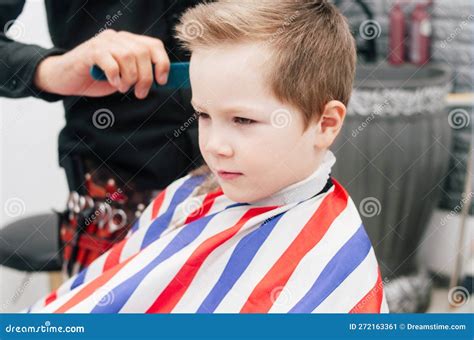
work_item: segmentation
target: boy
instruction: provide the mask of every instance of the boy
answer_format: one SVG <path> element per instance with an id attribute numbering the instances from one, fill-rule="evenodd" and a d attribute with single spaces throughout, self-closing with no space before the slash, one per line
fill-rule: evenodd
<path id="1" fill-rule="evenodd" d="M 373 250 L 355 206 L 342 186 L 329 175 L 336 157 L 328 150 L 341 128 L 350 96 L 355 66 L 354 40 L 342 15 L 327 1 L 308 1 L 252 2 L 223 1 L 197 6 L 184 14 L 177 29 L 178 37 L 191 52 L 190 77 L 193 95 L 192 102 L 199 120 L 199 145 L 208 168 L 201 168 L 169 185 L 148 207 L 128 237 L 35 306 L 31 311 L 106 313 L 129 312 L 150 313 L 187 312 L 210 313 L 217 312 L 240 313 L 387 312 L 381 277 Z"/>

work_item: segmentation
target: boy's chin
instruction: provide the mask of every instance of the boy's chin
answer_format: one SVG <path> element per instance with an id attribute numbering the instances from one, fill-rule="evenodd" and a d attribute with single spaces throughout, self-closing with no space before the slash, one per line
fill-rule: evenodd
<path id="1" fill-rule="evenodd" d="M 221 184 L 221 187 L 223 192 L 226 197 L 233 201 L 237 203 L 247 203 L 245 196 L 243 196 L 237 192 L 236 191 L 235 189 L 229 189 L 228 187 L 227 189 L 225 184 Z"/>
<path id="2" fill-rule="evenodd" d="M 242 189 L 237 188 L 233 187 L 229 187 L 229 185 L 225 183 L 222 183 L 221 186 L 223 192 L 226 197 L 233 201 L 237 203 L 252 203 L 260 200 L 262 197 L 255 192 L 253 193 L 249 193 L 249 192 Z"/>

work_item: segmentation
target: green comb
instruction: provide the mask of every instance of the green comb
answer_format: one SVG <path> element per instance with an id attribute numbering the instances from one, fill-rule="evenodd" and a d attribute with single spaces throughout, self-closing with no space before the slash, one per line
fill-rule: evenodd
<path id="1" fill-rule="evenodd" d="M 153 82 L 153 87 L 157 88 L 170 89 L 183 89 L 190 88 L 189 73 L 189 62 L 175 62 L 170 64 L 170 70 L 167 83 L 165 85 L 161 85 L 157 83 L 155 78 Z M 102 81 L 107 81 L 105 73 L 99 66 L 95 65 L 90 70 L 91 75 L 95 80 Z M 153 64 L 153 75 L 155 74 L 154 70 L 155 68 Z"/>

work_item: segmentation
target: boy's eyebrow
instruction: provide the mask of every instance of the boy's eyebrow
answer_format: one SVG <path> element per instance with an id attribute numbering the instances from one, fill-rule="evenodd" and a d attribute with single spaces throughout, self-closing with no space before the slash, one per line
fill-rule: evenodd
<path id="1" fill-rule="evenodd" d="M 236 107 L 228 107 L 221 111 L 226 112 L 253 112 L 257 113 L 261 111 L 259 111 L 254 107 L 238 106 L 234 106 Z M 196 109 L 198 111 L 204 110 L 205 112 L 205 108 L 202 107 L 196 103 L 192 100 L 191 99 L 191 104 L 195 110 Z"/>

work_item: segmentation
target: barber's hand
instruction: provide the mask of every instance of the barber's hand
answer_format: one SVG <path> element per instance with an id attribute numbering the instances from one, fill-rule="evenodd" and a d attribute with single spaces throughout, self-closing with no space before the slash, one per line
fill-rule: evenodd
<path id="1" fill-rule="evenodd" d="M 136 97 L 141 99 L 147 96 L 153 81 L 153 75 L 152 64 L 155 64 L 155 77 L 160 85 L 166 84 L 170 66 L 170 62 L 161 40 L 146 36 L 133 34 L 128 32 L 118 32 L 108 29 L 63 55 L 46 57 L 38 66 L 35 75 L 35 85 L 41 90 L 51 93 L 72 96 L 89 96 L 96 97 L 109 95 L 117 91 L 125 93 L 133 86 Z M 105 73 L 108 81 L 95 81 L 90 74 L 90 69 L 96 63 Z"/>

